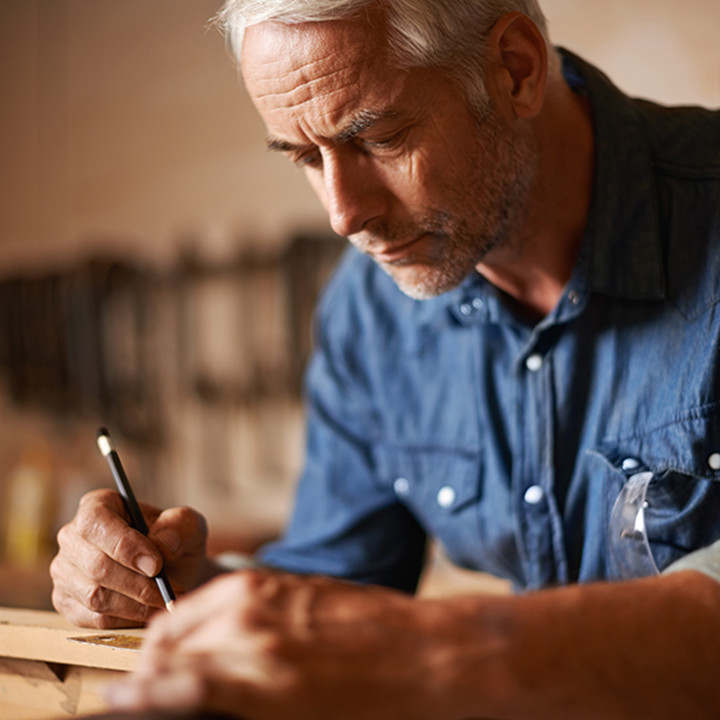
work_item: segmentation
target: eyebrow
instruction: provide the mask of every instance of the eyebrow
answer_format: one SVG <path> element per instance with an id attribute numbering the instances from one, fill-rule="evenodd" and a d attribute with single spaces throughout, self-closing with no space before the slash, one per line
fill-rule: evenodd
<path id="1" fill-rule="evenodd" d="M 341 144 L 349 141 L 366 131 L 382 120 L 395 116 L 397 113 L 391 110 L 371 110 L 365 109 L 358 112 L 344 128 L 329 139 L 333 144 Z M 268 150 L 286 153 L 306 149 L 313 144 L 297 144 L 272 136 L 265 139 Z"/>

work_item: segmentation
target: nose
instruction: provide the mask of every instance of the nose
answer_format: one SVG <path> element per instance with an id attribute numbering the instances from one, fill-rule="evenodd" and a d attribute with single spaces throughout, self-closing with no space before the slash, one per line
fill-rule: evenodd
<path id="1" fill-rule="evenodd" d="M 348 237 L 361 231 L 384 214 L 387 192 L 367 157 L 348 148 L 341 148 L 337 151 L 327 153 L 323 163 L 324 200 L 332 228 L 338 235 Z"/>

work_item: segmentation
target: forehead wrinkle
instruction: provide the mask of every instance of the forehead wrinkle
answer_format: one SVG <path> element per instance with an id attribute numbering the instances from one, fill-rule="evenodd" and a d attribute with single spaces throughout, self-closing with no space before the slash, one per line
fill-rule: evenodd
<path id="1" fill-rule="evenodd" d="M 355 42 L 341 43 L 336 36 L 328 45 L 321 38 L 307 45 L 290 43 L 289 53 L 281 57 L 265 55 L 257 58 L 256 72 L 251 72 L 251 94 L 265 118 L 269 132 L 268 145 L 271 149 L 304 148 L 308 146 L 304 141 L 313 137 L 320 142 L 346 142 L 366 130 L 380 120 L 395 114 L 386 109 L 389 100 L 396 92 L 378 94 L 375 78 L 386 76 L 381 72 L 376 74 L 377 58 L 366 43 L 359 45 Z M 295 126 L 289 137 L 286 133 L 292 126 L 288 122 Z M 381 108 L 374 107 L 379 99 Z M 301 134 L 294 137 L 297 130 Z"/>
<path id="2" fill-rule="evenodd" d="M 300 115 L 298 121 L 302 125 L 307 125 L 303 132 L 308 137 L 314 135 L 324 141 L 340 144 L 348 141 L 367 130 L 380 121 L 397 116 L 398 112 L 390 108 L 364 108 L 356 109 L 356 98 L 344 99 L 331 110 L 324 108 L 320 116 L 322 122 L 336 122 L 340 129 L 326 133 L 311 131 L 313 104 L 327 99 L 339 94 L 343 96 L 346 92 L 346 87 L 338 87 L 319 96 L 310 94 L 298 103 L 291 100 L 267 108 L 268 117 L 278 116 L 282 119 L 288 107 L 294 116 Z M 271 135 L 269 139 L 269 146 L 274 150 L 279 144 L 306 147 L 304 143 L 293 143 Z M 268 93 L 263 99 L 285 97 L 286 93 Z M 344 116 L 349 116 L 349 120 L 343 122 Z M 290 96 L 298 89 L 290 90 Z M 310 111 L 305 112 L 308 106 Z"/>
<path id="3" fill-rule="evenodd" d="M 312 117 L 314 106 L 319 100 L 316 96 L 311 95 L 299 102 L 289 102 L 267 108 L 267 120 L 279 116 L 282 121 L 288 108 L 300 125 L 307 125 L 304 131 L 306 134 L 313 124 Z M 367 129 L 371 123 L 365 122 L 355 122 L 358 115 L 370 114 L 374 117 L 384 114 L 380 111 L 362 110 L 351 116 L 350 122 L 340 128 L 337 132 L 323 133 L 309 133 L 312 135 L 316 134 L 320 138 L 333 141 L 345 142 L 361 132 L 363 127 Z M 321 122 L 333 122 L 333 118 L 342 118 L 347 112 L 347 107 L 356 105 L 354 99 L 352 100 L 344 101 L 331 111 L 324 108 L 319 116 Z M 325 94 L 322 98 L 324 100 L 338 94 L 344 94 L 344 88 L 339 88 Z M 277 93 L 271 97 L 281 97 L 283 93 Z"/>
<path id="4" fill-rule="evenodd" d="M 343 71 L 338 71 L 330 75 L 312 80 L 306 82 L 289 90 L 258 92 L 256 95 L 258 99 L 268 100 L 272 101 L 275 98 L 287 98 L 286 105 L 293 105 L 299 107 L 318 98 L 317 94 L 312 93 L 315 86 L 324 81 L 330 81 L 333 75 L 338 74 Z M 344 85 L 324 92 L 323 97 L 330 97 L 338 93 L 346 91 Z M 296 96 L 305 96 L 300 99 L 296 99 Z"/>
<path id="5" fill-rule="evenodd" d="M 307 79 L 301 79 L 301 84 L 296 85 L 287 90 L 275 91 L 271 89 L 266 92 L 262 92 L 259 87 L 256 94 L 257 98 L 272 102 L 275 99 L 287 98 L 280 104 L 286 107 L 293 106 L 299 108 L 311 101 L 322 98 L 330 98 L 339 93 L 346 92 L 348 86 L 354 85 L 353 72 L 347 68 L 342 68 L 318 77 Z M 322 89 L 318 92 L 319 85 L 334 85 L 327 90 Z M 287 74 L 288 79 L 302 70 L 300 69 Z M 342 76 L 339 82 L 333 82 L 338 76 Z M 273 80 L 268 80 L 267 84 L 273 84 Z M 347 74 L 351 76 L 346 78 Z"/>
<path id="6" fill-rule="evenodd" d="M 294 85 L 298 84 L 295 90 L 305 87 L 311 87 L 321 82 L 330 80 L 342 74 L 349 75 L 348 84 L 354 84 L 361 71 L 360 69 L 363 64 L 358 58 L 353 59 L 345 56 L 346 61 L 342 66 L 332 69 L 333 61 L 337 60 L 338 53 L 327 49 L 326 54 L 319 57 L 309 57 L 299 65 L 291 69 L 287 68 L 288 58 L 270 58 L 260 64 L 260 68 L 265 71 L 265 78 L 254 78 L 258 86 L 275 83 L 278 79 L 282 79 Z M 325 70 L 323 65 L 331 65 L 331 70 Z M 266 96 L 273 93 L 265 93 Z"/>

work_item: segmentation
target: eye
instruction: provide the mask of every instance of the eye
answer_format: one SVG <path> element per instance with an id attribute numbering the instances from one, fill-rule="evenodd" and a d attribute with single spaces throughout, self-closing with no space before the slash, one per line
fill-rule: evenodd
<path id="1" fill-rule="evenodd" d="M 358 139 L 362 148 L 368 151 L 387 151 L 395 149 L 401 145 L 407 133 L 408 128 L 404 128 L 387 136 L 380 136 L 376 138 L 371 137 Z"/>
<path id="2" fill-rule="evenodd" d="M 313 149 L 294 155 L 290 155 L 290 161 L 296 166 L 305 169 L 305 168 L 316 169 L 322 167 L 322 155 L 317 149 Z"/>

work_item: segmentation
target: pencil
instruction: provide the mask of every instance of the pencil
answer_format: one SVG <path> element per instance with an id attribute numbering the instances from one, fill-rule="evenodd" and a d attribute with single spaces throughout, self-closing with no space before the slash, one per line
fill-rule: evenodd
<path id="1" fill-rule="evenodd" d="M 109 432 L 105 427 L 100 427 L 97 433 L 97 445 L 102 455 L 106 458 L 119 493 L 130 518 L 130 523 L 132 527 L 147 536 L 148 528 L 119 457 L 112 444 Z M 174 607 L 175 596 L 164 569 L 161 569 L 154 579 L 161 594 L 166 608 L 171 613 Z"/>

